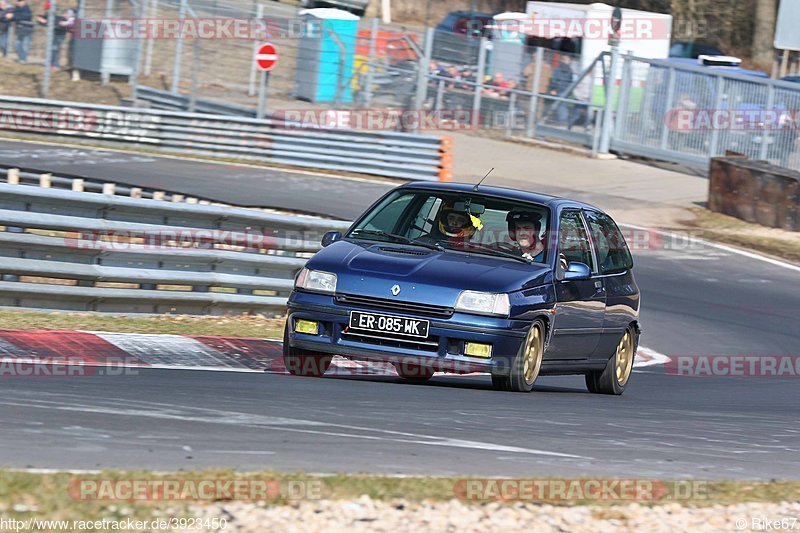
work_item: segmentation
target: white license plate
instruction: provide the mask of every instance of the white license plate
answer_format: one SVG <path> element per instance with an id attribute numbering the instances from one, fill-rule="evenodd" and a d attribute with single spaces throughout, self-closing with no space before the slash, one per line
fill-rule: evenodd
<path id="1" fill-rule="evenodd" d="M 368 313 L 357 311 L 351 311 L 349 323 L 349 328 L 360 331 L 364 331 L 424 339 L 428 337 L 429 324 L 429 320 L 393 316 L 373 313 Z"/>

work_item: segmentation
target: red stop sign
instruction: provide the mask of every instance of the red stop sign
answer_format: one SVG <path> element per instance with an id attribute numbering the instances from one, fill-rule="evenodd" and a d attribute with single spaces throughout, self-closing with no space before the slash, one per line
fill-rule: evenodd
<path id="1" fill-rule="evenodd" d="M 260 70 L 269 71 L 273 69 L 277 62 L 278 56 L 276 47 L 270 43 L 265 43 L 259 47 L 255 57 L 256 63 Z"/>

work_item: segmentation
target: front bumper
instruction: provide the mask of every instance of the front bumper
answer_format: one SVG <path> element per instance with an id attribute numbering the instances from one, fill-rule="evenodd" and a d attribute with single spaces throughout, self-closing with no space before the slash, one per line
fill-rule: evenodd
<path id="1" fill-rule="evenodd" d="M 353 306 L 337 303 L 333 296 L 294 291 L 289 299 L 288 342 L 290 346 L 303 352 L 335 354 L 357 360 L 423 365 L 442 371 L 462 373 L 477 372 L 487 372 L 508 367 L 525 339 L 530 322 L 497 317 L 486 317 L 456 312 L 448 318 L 441 318 Z M 428 339 L 418 341 L 406 341 L 366 336 L 346 331 L 351 310 L 430 320 Z M 492 344 L 492 356 L 487 358 L 464 355 L 464 342 Z M 298 333 L 293 330 L 297 319 L 314 320 L 322 325 L 317 335 Z"/>

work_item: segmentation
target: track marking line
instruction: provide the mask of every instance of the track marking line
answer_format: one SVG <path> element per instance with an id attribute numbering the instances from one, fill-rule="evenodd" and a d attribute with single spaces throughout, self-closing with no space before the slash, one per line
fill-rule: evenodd
<path id="1" fill-rule="evenodd" d="M 800 266 L 796 265 L 774 258 L 754 252 L 704 239 L 692 237 L 694 241 L 713 248 L 768 263 L 772 265 L 795 271 L 800 273 Z M 661 230 L 630 224 L 619 224 L 622 226 L 634 229 L 648 231 L 673 238 L 681 238 L 682 236 L 673 232 Z"/>

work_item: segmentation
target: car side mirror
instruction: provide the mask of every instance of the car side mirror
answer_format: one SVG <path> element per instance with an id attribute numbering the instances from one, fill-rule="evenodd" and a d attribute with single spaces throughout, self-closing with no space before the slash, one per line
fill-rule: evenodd
<path id="1" fill-rule="evenodd" d="M 588 265 L 580 262 L 570 262 L 564 274 L 564 280 L 569 281 L 586 280 L 591 278 L 591 271 Z"/>
<path id="2" fill-rule="evenodd" d="M 324 234 L 321 243 L 322 247 L 326 247 L 331 244 L 337 241 L 341 240 L 342 236 L 341 232 L 337 231 L 329 231 Z"/>

